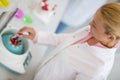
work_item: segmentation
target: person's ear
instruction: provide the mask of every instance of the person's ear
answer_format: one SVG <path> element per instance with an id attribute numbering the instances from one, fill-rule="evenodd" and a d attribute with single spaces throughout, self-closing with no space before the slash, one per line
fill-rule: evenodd
<path id="1" fill-rule="evenodd" d="M 108 34 L 108 38 L 111 42 L 112 41 L 116 40 L 116 36 L 111 34 L 109 36 Z"/>

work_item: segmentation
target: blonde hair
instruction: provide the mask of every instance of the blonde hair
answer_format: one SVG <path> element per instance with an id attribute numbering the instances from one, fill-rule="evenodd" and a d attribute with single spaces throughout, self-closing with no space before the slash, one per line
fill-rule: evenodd
<path id="1" fill-rule="evenodd" d="M 102 16 L 104 21 L 105 21 L 105 25 L 106 33 L 109 34 L 114 34 L 118 40 L 119 38 L 120 40 L 120 3 L 114 2 L 110 3 L 108 3 L 104 5 L 100 8 L 101 16 Z"/>

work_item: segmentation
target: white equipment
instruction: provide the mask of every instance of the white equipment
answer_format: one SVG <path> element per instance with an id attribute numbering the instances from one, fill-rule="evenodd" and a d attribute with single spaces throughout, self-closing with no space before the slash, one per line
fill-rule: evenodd
<path id="1" fill-rule="evenodd" d="M 18 38 L 20 39 L 18 43 L 16 44 L 18 45 L 13 45 L 10 41 L 12 36 L 13 37 L 15 34 L 16 36 L 17 31 L 16 29 L 12 29 L 8 27 L 7 26 L 7 25 L 9 22 L 14 16 L 18 9 L 16 9 L 12 12 L 3 12 L 0 16 L 0 64 L 6 68 L 10 70 L 19 74 L 21 74 L 25 73 L 27 69 L 29 64 L 32 57 L 32 56 L 29 50 L 30 45 L 28 40 L 22 37 Z"/>

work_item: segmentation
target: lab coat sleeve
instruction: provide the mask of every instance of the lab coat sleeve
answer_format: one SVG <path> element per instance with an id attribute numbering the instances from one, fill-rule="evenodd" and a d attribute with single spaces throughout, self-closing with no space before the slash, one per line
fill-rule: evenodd
<path id="1" fill-rule="evenodd" d="M 34 43 L 37 43 L 45 45 L 56 46 L 62 42 L 63 41 L 67 39 L 67 38 L 72 36 L 76 34 L 77 33 L 81 34 L 81 36 L 83 32 L 84 34 L 87 29 L 88 31 L 90 27 L 88 24 L 88 26 L 81 28 L 75 32 L 71 33 L 63 33 L 59 34 L 47 32 L 41 31 L 37 32 L 35 38 L 33 40 Z"/>
<path id="2" fill-rule="evenodd" d="M 38 31 L 40 32 L 36 32 L 36 35 L 34 39 L 33 40 L 34 43 L 36 43 L 44 45 L 57 46 L 58 44 L 64 40 L 66 39 L 64 38 L 66 38 L 71 34 L 69 33 L 56 34 L 54 33 L 42 31 Z"/>

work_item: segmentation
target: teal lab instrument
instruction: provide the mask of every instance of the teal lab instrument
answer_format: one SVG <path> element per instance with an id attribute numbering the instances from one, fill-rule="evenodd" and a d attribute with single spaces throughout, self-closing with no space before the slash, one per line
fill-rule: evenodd
<path id="1" fill-rule="evenodd" d="M 17 31 L 15 27 L 12 27 L 12 28 L 8 26 L 8 24 L 15 15 L 16 11 L 17 13 L 18 8 L 13 11 L 11 13 L 10 11 L 8 12 L 3 12 L 0 16 L 0 64 L 7 68 L 8 69 L 16 73 L 21 74 L 25 73 L 32 58 L 32 55 L 31 55 L 29 47 L 30 47 L 30 43 L 29 40 L 28 40 L 22 37 L 18 39 L 20 39 L 20 42 L 17 43 L 17 45 L 10 44 L 12 43 L 10 41 L 13 36 L 17 34 Z"/>

